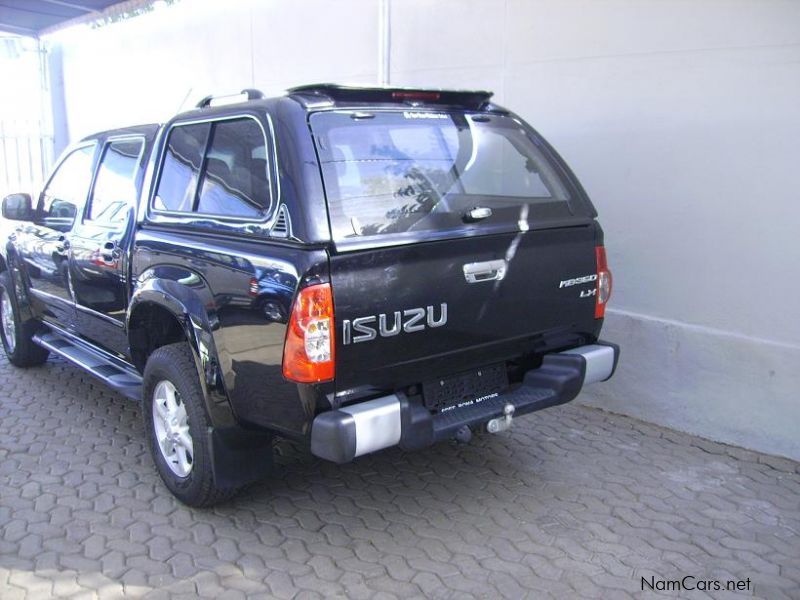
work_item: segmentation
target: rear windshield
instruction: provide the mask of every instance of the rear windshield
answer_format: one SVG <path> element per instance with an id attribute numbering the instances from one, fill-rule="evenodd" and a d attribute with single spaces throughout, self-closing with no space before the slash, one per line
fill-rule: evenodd
<path id="1" fill-rule="evenodd" d="M 469 228 L 477 233 L 512 229 L 526 230 L 536 221 L 568 218 L 575 213 L 569 190 L 562 177 L 545 155 L 528 129 L 511 117 L 474 113 L 405 110 L 365 112 L 344 111 L 315 113 L 311 120 L 321 164 L 333 236 L 336 241 L 417 232 L 458 232 Z"/>

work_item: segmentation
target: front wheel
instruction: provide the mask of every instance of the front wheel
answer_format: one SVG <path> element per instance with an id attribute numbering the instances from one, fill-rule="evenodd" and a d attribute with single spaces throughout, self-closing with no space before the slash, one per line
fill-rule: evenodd
<path id="1" fill-rule="evenodd" d="M 40 365 L 45 362 L 49 354 L 47 350 L 38 345 L 32 340 L 40 324 L 33 320 L 25 321 L 21 319 L 14 287 L 9 272 L 0 273 L 0 337 L 5 352 L 10 363 L 18 367 L 28 367 Z"/>
<path id="2" fill-rule="evenodd" d="M 159 475 L 170 492 L 186 505 L 197 507 L 211 506 L 229 498 L 235 493 L 237 489 L 221 488 L 215 485 L 212 467 L 212 458 L 207 433 L 209 425 L 198 375 L 189 345 L 185 343 L 176 343 L 156 349 L 147 361 L 144 374 L 143 397 L 143 410 L 144 426 L 150 452 Z"/>

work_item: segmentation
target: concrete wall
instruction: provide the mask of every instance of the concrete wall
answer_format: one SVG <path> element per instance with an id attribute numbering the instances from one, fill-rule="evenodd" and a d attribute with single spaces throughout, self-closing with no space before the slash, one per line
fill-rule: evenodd
<path id="1" fill-rule="evenodd" d="M 604 336 L 622 344 L 625 353 L 615 380 L 584 393 L 585 402 L 723 441 L 800 459 L 800 320 L 797 309 L 800 292 L 800 190 L 794 174 L 800 165 L 800 3 L 789 1 L 523 1 L 430 2 L 414 0 L 392 4 L 392 83 L 407 85 L 484 86 L 496 91 L 498 101 L 521 113 L 554 144 L 576 172 L 600 211 L 616 285 Z M 440 26 L 457 14 L 458 27 Z"/>
<path id="2" fill-rule="evenodd" d="M 290 85 L 325 80 L 345 80 L 360 83 L 375 83 L 377 76 L 378 58 L 378 3 L 370 0 L 347 0 L 336 2 L 321 0 L 305 0 L 301 3 L 286 1 L 238 1 L 186 0 L 139 17 L 93 30 L 81 27 L 66 30 L 50 39 L 51 44 L 61 48 L 65 101 L 70 137 L 74 140 L 94 131 L 134 123 L 164 121 L 178 111 L 188 109 L 209 93 L 234 93 L 244 88 L 257 86 L 264 91 L 278 93 Z"/>
<path id="3" fill-rule="evenodd" d="M 579 176 L 600 211 L 616 284 L 605 335 L 623 345 L 624 357 L 615 380 L 584 394 L 584 401 L 719 440 L 800 459 L 800 398 L 800 319 L 797 312 L 800 214 L 800 188 L 794 175 L 800 161 L 800 2 L 771 0 L 612 0 L 608 1 L 546 0 L 391 0 L 389 76 L 393 84 L 493 88 L 497 99 L 531 121 L 561 152 Z M 177 109 L 189 90 L 191 103 L 210 91 L 237 90 L 250 85 L 269 89 L 318 80 L 377 82 L 380 1 L 227 3 L 224 13 L 207 3 L 187 0 L 163 12 L 62 40 L 66 104 L 70 131 L 74 135 L 127 122 L 164 119 Z"/>

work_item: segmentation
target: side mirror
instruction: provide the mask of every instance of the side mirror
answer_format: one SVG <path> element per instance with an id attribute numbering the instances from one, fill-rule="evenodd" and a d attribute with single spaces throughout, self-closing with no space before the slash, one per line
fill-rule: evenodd
<path id="1" fill-rule="evenodd" d="M 33 213 L 31 195 L 24 193 L 17 193 L 6 196 L 2 202 L 2 216 L 6 219 L 16 221 L 27 221 L 32 220 Z"/>

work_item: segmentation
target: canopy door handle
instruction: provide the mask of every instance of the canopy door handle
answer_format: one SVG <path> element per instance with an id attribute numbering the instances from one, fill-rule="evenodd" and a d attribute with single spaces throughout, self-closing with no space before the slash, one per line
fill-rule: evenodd
<path id="1" fill-rule="evenodd" d="M 478 283 L 486 281 L 499 281 L 503 279 L 507 271 L 507 264 L 505 260 L 501 259 L 497 260 L 464 264 L 463 269 L 465 278 L 468 283 Z"/>

